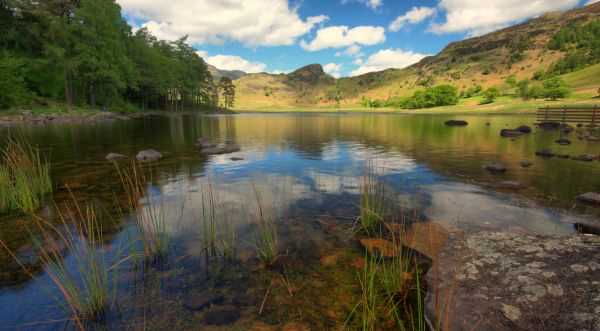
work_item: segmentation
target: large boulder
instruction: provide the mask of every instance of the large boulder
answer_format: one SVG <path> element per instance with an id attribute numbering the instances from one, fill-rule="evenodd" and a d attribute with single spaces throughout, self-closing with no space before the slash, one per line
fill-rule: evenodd
<path id="1" fill-rule="evenodd" d="M 591 203 L 600 205 L 600 193 L 592 192 L 587 192 L 583 194 L 582 194 L 577 197 L 577 199 L 588 203 Z"/>
<path id="2" fill-rule="evenodd" d="M 447 243 L 439 253 L 432 268 L 428 272 L 426 277 L 428 286 L 425 313 L 427 320 L 434 325 L 444 325 L 443 329 L 456 331 L 469 330 L 600 330 L 600 322 L 598 318 L 600 290 L 598 279 L 600 272 L 600 236 L 586 235 L 563 237 L 552 237 L 513 233 L 484 231 L 467 234 L 457 233 L 450 235 Z"/>
<path id="3" fill-rule="evenodd" d="M 484 166 L 485 169 L 492 172 L 505 172 L 506 170 L 506 168 L 502 163 L 498 162 L 492 162 Z"/>
<path id="4" fill-rule="evenodd" d="M 524 133 L 531 133 L 532 131 L 531 127 L 530 127 L 526 125 L 522 125 L 524 126 L 520 126 L 515 129 L 515 131 L 518 131 Z"/>
<path id="5" fill-rule="evenodd" d="M 449 120 L 445 122 L 445 125 L 452 126 L 464 126 L 468 125 L 468 122 L 463 120 Z"/>
<path id="6" fill-rule="evenodd" d="M 136 155 L 136 159 L 141 162 L 147 162 L 156 161 L 162 158 L 162 154 L 152 149 L 146 149 L 148 150 L 143 150 L 137 153 Z"/>

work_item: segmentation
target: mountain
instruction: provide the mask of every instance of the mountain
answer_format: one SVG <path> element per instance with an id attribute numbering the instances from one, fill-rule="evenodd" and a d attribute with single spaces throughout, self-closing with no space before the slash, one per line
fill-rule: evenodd
<path id="1" fill-rule="evenodd" d="M 235 80 L 236 90 L 236 107 L 240 109 L 258 109 L 268 107 L 321 106 L 333 106 L 339 101 L 343 104 L 359 104 L 362 98 L 381 99 L 396 98 L 414 93 L 414 91 L 438 84 L 451 84 L 457 86 L 459 90 L 465 90 L 475 85 L 480 85 L 484 88 L 502 85 L 506 78 L 513 74 L 519 80 L 532 77 L 535 72 L 548 70 L 553 64 L 569 55 L 570 49 L 550 49 L 549 43 L 557 32 L 567 26 L 581 26 L 589 22 L 600 18 L 600 2 L 562 13 L 552 12 L 513 26 L 502 29 L 485 35 L 451 43 L 436 55 L 425 58 L 419 62 L 403 69 L 390 69 L 364 74 L 359 76 L 336 79 L 324 73 L 320 65 L 312 64 L 288 74 L 249 74 Z M 589 84 L 589 80 L 573 87 L 578 92 L 594 94 L 598 84 Z M 599 71 L 597 65 L 590 69 L 583 70 L 594 71 L 586 76 L 592 76 Z"/>
<path id="2" fill-rule="evenodd" d="M 209 71 L 213 77 L 214 80 L 217 81 L 222 77 L 227 77 L 233 80 L 238 79 L 248 74 L 243 71 L 239 70 L 221 70 L 210 64 L 206 63 L 207 66 Z"/>

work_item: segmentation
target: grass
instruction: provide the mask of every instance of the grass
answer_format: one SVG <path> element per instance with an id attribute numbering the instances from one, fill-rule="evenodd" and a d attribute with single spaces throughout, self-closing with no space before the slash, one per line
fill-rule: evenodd
<path id="1" fill-rule="evenodd" d="M 388 201 L 386 195 L 386 187 L 384 182 L 379 180 L 372 175 L 372 165 L 366 165 L 361 187 L 360 204 L 360 214 L 359 218 L 360 230 L 368 234 L 374 234 L 379 231 L 388 214 Z"/>
<path id="2" fill-rule="evenodd" d="M 253 190 L 257 206 L 257 212 L 256 219 L 253 219 L 256 224 L 256 229 L 253 235 L 253 246 L 259 258 L 264 265 L 269 265 L 277 259 L 279 247 L 278 246 L 278 237 L 276 227 L 275 220 L 267 215 L 260 195 L 253 182 L 252 184 Z"/>
<path id="3" fill-rule="evenodd" d="M 45 196 L 52 191 L 52 184 L 49 172 L 49 165 L 46 159 L 42 157 L 38 149 L 31 146 L 25 141 L 9 136 L 5 147 L 1 150 L 2 158 L 0 165 L 0 213 L 8 212 L 12 210 L 19 209 L 25 212 L 30 212 L 38 209 L 41 205 Z"/>
<path id="4" fill-rule="evenodd" d="M 169 249 L 169 235 L 167 231 L 168 217 L 166 207 L 162 199 L 157 203 L 148 196 L 145 189 L 148 182 L 151 182 L 151 177 L 147 178 L 143 167 L 135 159 L 131 159 L 131 167 L 128 169 L 122 169 L 115 164 L 119 176 L 126 193 L 126 203 L 135 234 L 135 240 L 132 242 L 141 244 L 130 246 L 137 249 L 140 245 L 140 252 L 133 254 L 137 257 L 142 256 L 147 264 L 152 264 L 160 263 L 167 257 Z M 125 220 L 123 211 L 119 209 L 120 219 Z M 152 170 L 149 171 L 151 176 Z"/>

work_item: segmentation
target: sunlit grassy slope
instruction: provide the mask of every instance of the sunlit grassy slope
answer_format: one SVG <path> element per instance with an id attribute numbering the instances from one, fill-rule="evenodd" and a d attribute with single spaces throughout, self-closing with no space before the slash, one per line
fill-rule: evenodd
<path id="1" fill-rule="evenodd" d="M 324 73 L 319 65 L 310 65 L 290 74 L 251 74 L 235 80 L 237 96 L 236 111 L 336 111 L 340 109 L 347 111 L 367 110 L 359 105 L 362 98 L 383 99 L 394 98 L 411 94 L 424 87 L 423 81 L 428 81 L 428 85 L 451 84 L 462 90 L 478 84 L 484 87 L 499 86 L 508 94 L 512 93 L 503 83 L 509 75 L 515 75 L 517 80 L 531 78 L 536 71 L 547 70 L 550 65 L 565 55 L 562 51 L 548 50 L 548 40 L 563 26 L 573 23 L 580 23 L 600 17 L 600 2 L 563 13 L 549 13 L 522 23 L 483 36 L 452 43 L 436 55 L 424 59 L 416 64 L 404 69 L 390 69 L 354 77 L 336 79 Z M 480 105 L 477 97 L 461 101 L 457 106 L 411 111 L 432 113 L 453 111 L 470 112 L 494 112 L 519 113 L 531 111 L 547 102 L 543 101 L 524 102 L 507 97 L 489 105 Z M 560 103 L 588 103 L 597 101 L 593 97 L 600 86 L 600 64 L 563 76 L 570 85 L 574 92 L 571 98 Z M 515 60 L 514 55 L 520 47 L 520 57 Z M 528 41 L 526 47 L 520 46 L 524 40 Z"/>

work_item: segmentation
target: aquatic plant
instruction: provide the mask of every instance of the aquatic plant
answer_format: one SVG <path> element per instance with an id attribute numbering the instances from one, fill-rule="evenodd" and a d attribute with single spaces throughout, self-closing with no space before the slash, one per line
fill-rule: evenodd
<path id="1" fill-rule="evenodd" d="M 386 187 L 385 182 L 372 174 L 372 166 L 366 165 L 360 191 L 360 214 L 358 218 L 360 230 L 368 234 L 374 234 L 379 231 L 382 224 L 385 220 L 390 208 L 389 201 L 386 196 Z"/>
<path id="2" fill-rule="evenodd" d="M 253 235 L 253 245 L 260 260 L 266 265 L 268 265 L 275 261 L 278 256 L 278 235 L 274 218 L 267 215 L 260 195 L 254 183 L 252 183 L 253 190 L 257 206 L 257 215 L 253 219 L 256 225 L 256 229 Z"/>
<path id="3" fill-rule="evenodd" d="M 120 179 L 124 188 L 125 192 L 126 205 L 128 209 L 126 214 L 119 207 L 119 213 L 125 225 L 132 224 L 134 229 L 135 237 L 134 243 L 141 243 L 130 247 L 141 246 L 141 252 L 137 252 L 133 255 L 143 257 L 147 263 L 160 263 L 163 259 L 167 257 L 169 248 L 169 236 L 167 230 L 168 219 L 167 210 L 161 195 L 160 200 L 152 199 L 146 192 L 147 183 L 152 181 L 152 169 L 149 170 L 150 177 L 146 176 L 144 169 L 138 161 L 131 159 L 131 167 L 127 169 L 120 168 L 115 164 Z M 129 215 L 129 217 L 124 217 L 124 215 Z M 130 222 L 125 221 L 128 218 Z M 181 207 L 183 211 L 183 203 Z"/>
<path id="4" fill-rule="evenodd" d="M 27 212 L 33 211 L 41 206 L 44 196 L 52 191 L 52 185 L 49 172 L 49 165 L 47 161 L 42 158 L 38 149 L 31 146 L 25 140 L 21 140 L 13 137 L 8 137 L 6 146 L 1 150 L 2 158 L 0 165 L 0 212 L 6 212 L 17 209 Z"/>

